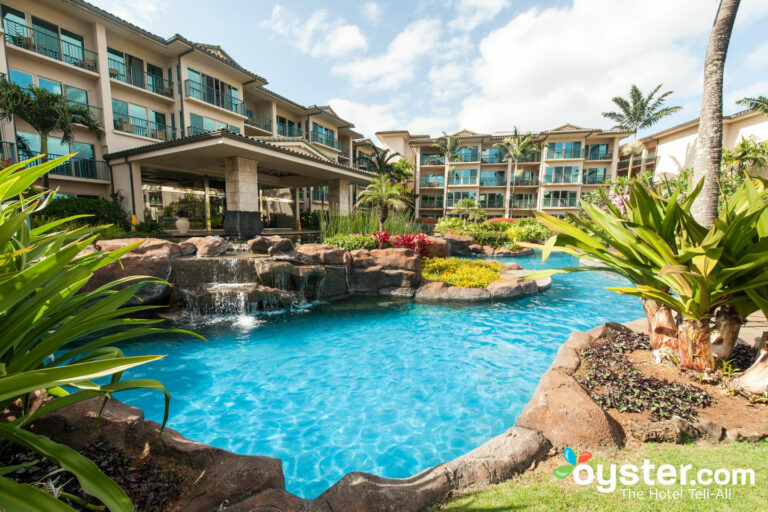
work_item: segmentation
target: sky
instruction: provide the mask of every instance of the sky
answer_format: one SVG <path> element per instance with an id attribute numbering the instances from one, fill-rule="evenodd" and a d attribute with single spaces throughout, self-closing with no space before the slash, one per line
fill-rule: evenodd
<path id="1" fill-rule="evenodd" d="M 647 92 L 659 84 L 673 92 L 668 103 L 684 108 L 639 134 L 646 135 L 699 116 L 705 52 L 718 0 L 405 0 L 312 2 L 305 0 L 220 0 L 212 5 L 209 0 L 90 0 L 95 4 L 164 38 L 179 33 L 192 40 L 221 46 L 242 66 L 268 79 L 268 88 L 302 104 L 327 104 L 368 137 L 380 130 L 407 129 L 413 134 L 437 134 L 467 129 L 485 133 L 508 131 L 516 126 L 523 131 L 546 130 L 569 123 L 591 128 L 610 128 L 613 124 L 600 114 L 614 109 L 611 97 L 627 96 L 632 83 Z M 768 93 L 768 0 L 742 0 L 729 48 L 724 81 L 724 113 L 742 110 L 734 101 L 742 97 Z"/>

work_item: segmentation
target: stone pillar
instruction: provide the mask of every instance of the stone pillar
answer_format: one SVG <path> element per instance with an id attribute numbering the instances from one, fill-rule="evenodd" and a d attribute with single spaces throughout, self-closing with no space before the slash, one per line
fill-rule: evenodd
<path id="1" fill-rule="evenodd" d="M 297 187 L 292 189 L 294 198 L 295 223 L 295 228 L 299 230 L 301 229 L 300 217 L 301 211 L 299 195 L 299 187 Z"/>
<path id="2" fill-rule="evenodd" d="M 416 151 L 415 160 L 414 175 L 414 193 L 415 197 L 414 206 L 414 217 L 419 219 L 420 215 L 420 190 L 421 170 L 420 166 L 421 160 L 421 146 L 417 146 Z"/>
<path id="3" fill-rule="evenodd" d="M 224 231 L 229 236 L 235 236 L 240 239 L 249 238 L 260 234 L 263 227 L 259 205 L 259 195 L 257 165 L 257 161 L 239 157 L 225 157 L 224 161 L 225 171 L 225 183 L 227 210 L 224 216 Z"/>
<path id="4" fill-rule="evenodd" d="M 348 214 L 350 210 L 349 183 L 347 180 L 339 179 L 330 181 L 329 186 L 329 204 L 331 209 L 337 209 L 342 214 Z"/>
<path id="5" fill-rule="evenodd" d="M 95 31 L 96 49 L 98 62 L 97 67 L 99 75 L 98 82 L 98 95 L 101 102 L 99 103 L 89 98 L 89 101 L 101 105 L 102 109 L 104 132 L 103 144 L 105 148 L 114 148 L 114 139 L 115 139 L 113 119 L 111 85 L 109 71 L 106 31 L 104 23 L 96 23 L 94 27 Z M 142 210 L 142 218 L 143 216 L 143 207 Z"/>

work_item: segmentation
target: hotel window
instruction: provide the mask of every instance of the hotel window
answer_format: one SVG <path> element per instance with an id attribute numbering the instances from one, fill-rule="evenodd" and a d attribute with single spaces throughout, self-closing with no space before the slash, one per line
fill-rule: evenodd
<path id="1" fill-rule="evenodd" d="M 312 140 L 319 143 L 330 146 L 335 146 L 335 131 L 331 129 L 325 127 L 313 122 L 312 125 Z"/>
<path id="2" fill-rule="evenodd" d="M 444 187 L 444 174 L 421 174 L 421 187 Z"/>
<path id="3" fill-rule="evenodd" d="M 52 93 L 62 95 L 62 87 L 60 83 L 46 79 L 38 77 L 37 82 L 38 80 L 38 87 L 47 90 Z"/>
<path id="4" fill-rule="evenodd" d="M 589 145 L 586 145 L 585 154 L 585 158 L 591 160 L 603 160 L 608 158 L 608 144 L 593 144 Z"/>
<path id="5" fill-rule="evenodd" d="M 11 38 L 14 40 L 14 44 L 18 44 L 19 39 L 28 37 L 25 15 L 22 11 L 17 10 L 3 4 L 2 9 L 2 14 L 6 36 Z"/>
<path id="6" fill-rule="evenodd" d="M 548 145 L 547 157 L 551 159 L 558 159 L 581 158 L 581 142 L 550 142 Z"/>
<path id="7" fill-rule="evenodd" d="M 240 103 L 238 99 L 238 90 L 229 84 L 218 79 L 188 67 L 188 78 L 190 83 L 188 95 L 233 111 L 238 112 Z"/>
<path id="8" fill-rule="evenodd" d="M 543 196 L 542 207 L 577 207 L 578 205 L 577 191 L 546 191 Z"/>
<path id="9" fill-rule="evenodd" d="M 437 195 L 422 195 L 420 199 L 420 207 L 427 209 L 443 209 L 443 197 L 442 193 Z"/>
<path id="10" fill-rule="evenodd" d="M 328 202 L 329 198 L 329 186 L 325 186 L 321 187 L 312 187 L 312 201 L 319 201 Z"/>
<path id="11" fill-rule="evenodd" d="M 70 102 L 86 106 L 88 105 L 88 94 L 86 90 L 71 86 L 65 84 L 64 88 L 65 96 Z"/>
<path id="12" fill-rule="evenodd" d="M 449 185 L 477 185 L 477 169 L 457 169 L 449 171 Z"/>
<path id="13" fill-rule="evenodd" d="M 521 186 L 538 185 L 538 172 L 528 171 L 518 171 L 514 178 L 514 185 Z"/>
<path id="14" fill-rule="evenodd" d="M 515 194 L 510 196 L 510 203 L 511 207 L 516 208 L 536 208 L 536 194 Z"/>
<path id="15" fill-rule="evenodd" d="M 296 123 L 281 116 L 277 116 L 277 135 L 291 137 L 301 136 L 302 132 L 300 123 Z"/>
<path id="16" fill-rule="evenodd" d="M 606 168 L 588 168 L 590 169 L 585 169 L 583 177 L 583 184 L 598 184 L 602 183 L 606 180 L 607 174 Z"/>
<path id="17" fill-rule="evenodd" d="M 482 208 L 504 208 L 504 193 L 492 193 L 488 194 L 479 194 L 479 206 Z"/>
<path id="18" fill-rule="evenodd" d="M 434 154 L 421 154 L 421 165 L 444 165 L 444 156 L 440 154 L 432 153 Z"/>
<path id="19" fill-rule="evenodd" d="M 487 148 L 482 151 L 481 158 L 482 163 L 504 163 L 506 155 L 506 151 L 501 148 Z"/>
<path id="20" fill-rule="evenodd" d="M 23 90 L 34 85 L 33 78 L 31 74 L 26 73 L 13 69 L 9 69 L 9 80 L 15 84 L 19 85 Z"/>
<path id="21" fill-rule="evenodd" d="M 505 186 L 506 182 L 505 176 L 507 172 L 503 171 L 480 171 L 480 186 Z"/>
<path id="22" fill-rule="evenodd" d="M 463 199 L 475 199 L 475 192 L 447 192 L 446 205 L 448 208 L 453 207 L 454 204 Z"/>
<path id="23" fill-rule="evenodd" d="M 32 16 L 32 28 L 34 32 L 34 41 L 37 52 L 47 56 L 58 60 L 60 57 L 60 49 L 58 27 L 55 25 L 40 19 Z"/>
<path id="24" fill-rule="evenodd" d="M 478 161 L 478 146 L 470 146 L 460 149 L 457 153 L 457 158 L 452 161 L 456 162 L 473 162 Z"/>
<path id="25" fill-rule="evenodd" d="M 557 167 L 547 167 L 545 171 L 545 183 L 579 183 L 579 166 L 559 166 Z"/>

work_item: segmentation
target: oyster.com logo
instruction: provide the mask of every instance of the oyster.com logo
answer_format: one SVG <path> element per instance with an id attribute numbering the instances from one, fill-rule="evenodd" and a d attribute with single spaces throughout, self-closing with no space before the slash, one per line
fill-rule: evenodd
<path id="1" fill-rule="evenodd" d="M 564 459 L 569 464 L 562 465 L 554 469 L 553 473 L 556 478 L 563 479 L 567 478 L 578 464 L 586 463 L 593 455 L 587 451 L 582 451 L 578 458 L 572 448 L 568 447 L 563 454 Z"/>

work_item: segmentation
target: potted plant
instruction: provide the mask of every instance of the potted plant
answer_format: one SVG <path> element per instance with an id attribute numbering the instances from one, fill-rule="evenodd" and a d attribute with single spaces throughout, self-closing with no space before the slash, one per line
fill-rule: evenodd
<path id="1" fill-rule="evenodd" d="M 190 216 L 190 212 L 188 208 L 184 207 L 178 207 L 175 212 L 177 218 L 175 224 L 179 234 L 187 234 L 190 227 L 190 223 L 188 219 Z"/>

